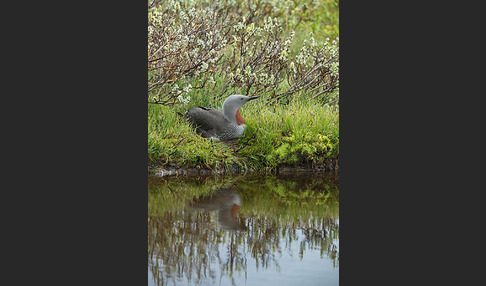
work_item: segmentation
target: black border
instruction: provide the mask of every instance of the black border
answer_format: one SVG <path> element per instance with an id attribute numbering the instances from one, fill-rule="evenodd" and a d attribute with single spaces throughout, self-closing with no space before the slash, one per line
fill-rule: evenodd
<path id="1" fill-rule="evenodd" d="M 146 123 L 146 2 L 99 2 L 70 4 L 22 3 L 4 10 L 16 16 L 6 27 L 3 42 L 5 65 L 3 112 L 12 109 L 13 115 L 4 116 L 5 165 L 10 170 L 4 177 L 6 186 L 19 186 L 18 190 L 6 187 L 4 205 L 13 205 L 13 211 L 6 217 L 5 244 L 15 251 L 4 254 L 10 266 L 6 274 L 17 280 L 37 282 L 44 281 L 65 283 L 137 285 L 146 281 L 147 150 Z M 375 285 L 415 284 L 424 281 L 422 274 L 434 282 L 467 279 L 454 265 L 467 260 L 464 256 L 472 250 L 459 248 L 473 236 L 451 236 L 456 227 L 461 235 L 464 227 L 457 217 L 468 219 L 478 216 L 474 198 L 461 205 L 457 201 L 458 195 L 449 196 L 444 192 L 453 188 L 454 193 L 470 190 L 480 191 L 482 184 L 463 186 L 463 182 L 482 177 L 479 172 L 465 173 L 476 165 L 463 160 L 479 158 L 476 136 L 482 133 L 482 104 L 470 101 L 470 97 L 481 98 L 483 87 L 478 54 L 483 54 L 481 31 L 474 33 L 482 9 L 463 5 L 428 4 L 341 1 L 340 9 L 340 285 L 370 284 Z M 466 63 L 473 63 L 476 69 L 467 69 Z"/>

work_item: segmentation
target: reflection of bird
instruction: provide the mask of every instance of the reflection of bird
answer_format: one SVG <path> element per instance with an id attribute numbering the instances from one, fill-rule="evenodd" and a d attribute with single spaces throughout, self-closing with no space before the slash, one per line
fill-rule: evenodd
<path id="1" fill-rule="evenodd" d="M 225 188 L 221 189 L 211 196 L 198 199 L 193 203 L 189 204 L 189 207 L 193 209 L 200 209 L 208 211 L 218 211 L 218 221 L 222 228 L 226 230 L 233 230 L 242 229 L 238 223 L 235 219 L 235 215 L 239 210 L 242 204 L 241 197 L 236 193 L 229 188 Z"/>
<path id="2" fill-rule="evenodd" d="M 240 115 L 239 110 L 244 104 L 251 100 L 258 98 L 258 96 L 252 97 L 241 95 L 231 95 L 223 102 L 223 111 L 206 107 L 197 107 L 190 110 L 183 116 L 196 127 L 196 130 L 202 137 L 207 138 L 224 141 L 238 138 L 244 134 L 246 127 L 243 117 Z"/>

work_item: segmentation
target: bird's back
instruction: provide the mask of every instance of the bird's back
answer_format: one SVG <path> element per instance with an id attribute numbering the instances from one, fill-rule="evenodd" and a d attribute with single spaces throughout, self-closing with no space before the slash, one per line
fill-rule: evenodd
<path id="1" fill-rule="evenodd" d="M 225 119 L 222 111 L 216 109 L 205 107 L 197 107 L 190 110 L 183 116 L 197 128 L 197 132 L 201 134 L 204 138 L 217 137 L 230 123 Z"/>

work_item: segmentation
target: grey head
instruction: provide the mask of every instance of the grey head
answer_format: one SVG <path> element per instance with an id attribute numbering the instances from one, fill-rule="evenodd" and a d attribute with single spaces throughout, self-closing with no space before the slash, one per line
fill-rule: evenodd
<path id="1" fill-rule="evenodd" d="M 231 95 L 224 101 L 223 106 L 223 112 L 226 119 L 232 123 L 239 125 L 244 124 L 244 120 L 239 113 L 239 109 L 245 104 L 249 101 L 252 100 L 259 98 L 259 96 L 251 97 L 250 97 L 243 95 Z"/>

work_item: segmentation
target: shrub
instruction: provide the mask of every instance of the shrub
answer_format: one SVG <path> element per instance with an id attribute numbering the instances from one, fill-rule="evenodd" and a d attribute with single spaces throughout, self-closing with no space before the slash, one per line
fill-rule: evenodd
<path id="1" fill-rule="evenodd" d="M 236 93 L 242 93 L 248 95 L 265 95 L 267 103 L 291 101 L 295 93 L 303 94 L 310 99 L 318 99 L 323 103 L 337 103 L 339 96 L 339 39 L 333 28 L 326 40 L 322 38 L 324 32 L 313 23 L 336 25 L 333 21 L 338 18 L 336 13 L 337 5 L 331 1 L 314 1 L 300 4 L 296 1 L 274 0 L 213 1 L 205 0 L 196 1 L 171 0 L 149 2 L 148 17 L 148 102 L 169 105 L 183 103 L 187 104 L 191 99 L 191 90 L 202 89 L 203 93 L 218 97 Z M 308 33 L 299 32 L 299 38 L 308 37 L 301 43 L 295 40 L 295 30 L 301 27 L 312 31 Z M 320 35 L 316 38 L 314 32 Z"/>

